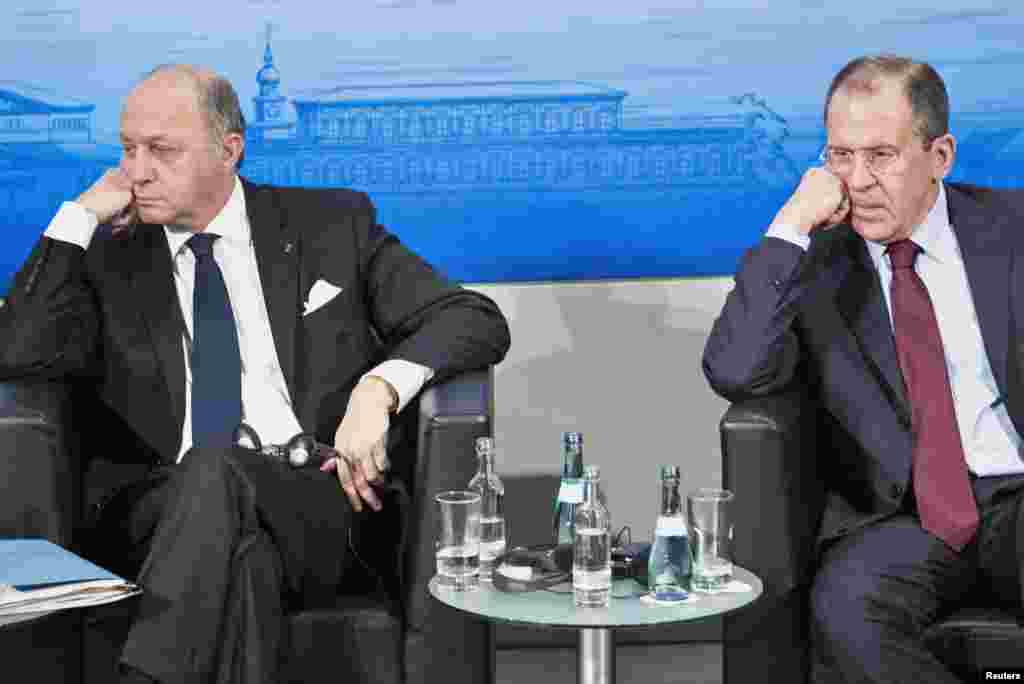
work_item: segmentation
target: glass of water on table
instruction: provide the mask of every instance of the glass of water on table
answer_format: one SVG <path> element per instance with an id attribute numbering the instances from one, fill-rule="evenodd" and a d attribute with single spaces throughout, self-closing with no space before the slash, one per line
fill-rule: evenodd
<path id="1" fill-rule="evenodd" d="M 733 573 L 732 553 L 733 525 L 730 508 L 734 495 L 729 489 L 703 488 L 691 492 L 687 497 L 688 519 L 692 560 L 691 569 L 691 590 L 698 592 L 715 593 L 723 590 L 731 582 Z"/>
<path id="2" fill-rule="evenodd" d="M 479 583 L 479 553 L 481 530 L 481 496 L 475 491 L 445 491 L 434 496 L 438 506 L 436 545 L 436 557 L 438 581 L 440 585 L 456 590 L 466 590 L 476 588 Z"/>

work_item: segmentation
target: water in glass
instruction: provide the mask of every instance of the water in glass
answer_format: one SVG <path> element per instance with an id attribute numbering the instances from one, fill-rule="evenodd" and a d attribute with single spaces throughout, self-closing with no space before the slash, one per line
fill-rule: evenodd
<path id="1" fill-rule="evenodd" d="M 450 586 L 461 587 L 471 586 L 478 578 L 479 572 L 479 556 L 478 545 L 451 546 L 443 547 L 436 552 L 437 573 L 442 583 Z"/>
<path id="2" fill-rule="evenodd" d="M 730 504 L 735 495 L 726 489 L 702 488 L 690 493 L 687 500 L 689 523 L 691 533 L 692 573 L 690 585 L 692 591 L 715 593 L 722 590 L 732 581 L 732 554 L 731 547 L 733 531 L 730 510 Z"/>
<path id="3" fill-rule="evenodd" d="M 693 531 L 693 574 L 691 580 L 691 586 L 695 591 L 712 592 L 720 591 L 732 580 L 733 568 L 732 561 L 723 556 L 719 550 L 722 546 L 723 540 L 720 535 L 713 531 L 706 531 L 695 527 Z"/>
<path id="4" fill-rule="evenodd" d="M 435 496 L 439 506 L 437 520 L 436 555 L 437 574 L 439 583 L 457 590 L 473 589 L 478 585 L 479 575 L 480 519 L 480 495 L 474 491 L 446 491 Z"/>

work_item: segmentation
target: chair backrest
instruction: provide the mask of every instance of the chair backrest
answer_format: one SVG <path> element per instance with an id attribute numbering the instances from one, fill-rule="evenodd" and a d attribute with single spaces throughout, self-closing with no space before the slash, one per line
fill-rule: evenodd
<path id="1" fill-rule="evenodd" d="M 42 537 L 61 545 L 70 546 L 75 523 L 73 515 L 79 503 L 78 485 L 80 480 L 76 465 L 67 458 L 69 451 L 67 441 L 72 438 L 65 426 L 70 400 L 68 388 L 64 383 L 40 381 L 15 381 L 0 383 L 0 481 L 7 485 L 0 499 L 0 537 Z"/>

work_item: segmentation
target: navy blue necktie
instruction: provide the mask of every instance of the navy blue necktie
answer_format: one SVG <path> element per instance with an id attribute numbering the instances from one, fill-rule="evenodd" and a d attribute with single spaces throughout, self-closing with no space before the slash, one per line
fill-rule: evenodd
<path id="1" fill-rule="evenodd" d="M 213 243 L 220 236 L 200 233 L 191 237 L 187 243 L 196 257 L 193 305 L 193 330 L 191 359 L 192 375 L 191 403 L 192 423 L 192 442 L 194 447 L 218 447 L 232 444 L 232 435 L 241 420 L 241 361 L 235 321 L 222 273 L 213 256 Z"/>

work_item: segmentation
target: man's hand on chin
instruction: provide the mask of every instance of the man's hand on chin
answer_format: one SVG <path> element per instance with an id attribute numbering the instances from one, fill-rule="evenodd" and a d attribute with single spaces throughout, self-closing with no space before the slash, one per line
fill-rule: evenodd
<path id="1" fill-rule="evenodd" d="M 852 205 L 849 191 L 845 181 L 825 167 L 811 167 L 803 176 L 797 188 L 777 214 L 773 223 L 783 223 L 793 227 L 803 234 L 808 235 L 816 229 L 828 229 L 849 219 Z"/>
<path id="2" fill-rule="evenodd" d="M 83 193 L 75 201 L 94 214 L 100 224 L 110 223 L 116 228 L 124 227 L 138 219 L 137 210 L 134 203 L 133 184 L 128 175 L 119 167 L 109 169 Z"/>
<path id="3" fill-rule="evenodd" d="M 397 393 L 388 382 L 378 376 L 368 375 L 361 380 L 352 391 L 345 414 L 335 434 L 334 447 L 339 452 L 339 458 L 328 461 L 321 468 L 325 471 L 336 470 L 339 481 L 356 512 L 362 511 L 364 501 L 376 512 L 383 507 L 372 485 L 382 483 L 384 475 L 390 466 L 385 444 L 390 421 L 389 414 L 398 407 Z"/>

